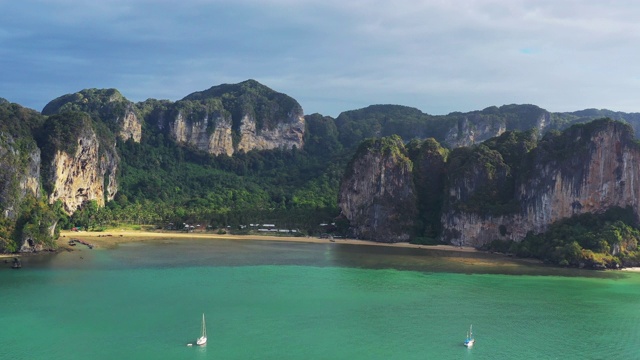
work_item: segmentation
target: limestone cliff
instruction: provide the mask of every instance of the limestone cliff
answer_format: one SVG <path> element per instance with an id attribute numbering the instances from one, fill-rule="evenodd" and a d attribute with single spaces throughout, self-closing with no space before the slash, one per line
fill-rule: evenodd
<path id="1" fill-rule="evenodd" d="M 468 173 L 450 179 L 447 194 L 449 201 L 443 212 L 443 238 L 450 243 L 480 246 L 495 239 L 520 241 L 530 230 L 536 233 L 545 231 L 553 222 L 582 213 L 602 213 L 613 207 L 631 207 L 639 215 L 640 183 L 640 147 L 633 137 L 633 129 L 628 125 L 608 120 L 599 120 L 588 124 L 576 125 L 561 133 L 549 133 L 530 153 L 514 184 L 512 198 L 508 203 L 512 208 L 508 211 L 491 211 L 490 206 L 479 212 L 477 207 L 459 205 L 469 205 L 467 200 L 478 188 L 477 178 L 484 178 L 487 184 L 496 188 L 508 188 L 506 174 L 495 173 L 493 180 L 482 174 Z M 491 168 L 485 161 L 478 161 L 472 169 Z M 464 176 L 474 183 L 474 187 L 468 187 Z"/>
<path id="2" fill-rule="evenodd" d="M 47 172 L 45 178 L 45 185 L 49 192 L 49 202 L 53 203 L 58 200 L 62 201 L 64 210 L 70 215 L 81 207 L 85 201 L 95 200 L 99 206 L 104 206 L 105 202 L 112 199 L 117 191 L 117 181 L 116 177 L 119 161 L 115 148 L 115 141 L 104 136 L 99 137 L 93 127 L 90 119 L 84 113 L 65 113 L 50 117 L 45 125 L 47 131 L 51 134 L 45 143 Z"/>
<path id="3" fill-rule="evenodd" d="M 479 143 L 492 137 L 499 136 L 507 130 L 506 125 L 503 121 L 488 121 L 478 116 L 465 116 L 457 121 L 456 126 L 451 128 L 448 132 L 444 141 L 448 145 L 453 148 L 465 146 L 470 146 Z"/>
<path id="4" fill-rule="evenodd" d="M 413 182 L 412 164 L 407 156 L 405 148 L 401 140 L 398 136 L 379 139 L 371 139 L 362 143 L 348 167 L 340 187 L 338 204 L 341 210 L 341 214 L 349 221 L 351 236 L 358 238 L 384 242 L 392 242 L 407 241 L 413 232 L 414 218 L 417 214 L 415 193 Z"/>
<path id="5" fill-rule="evenodd" d="M 305 128 L 305 120 L 301 108 L 288 114 L 287 118 L 273 126 L 269 128 L 262 129 L 262 131 L 258 131 L 256 119 L 248 115 L 242 117 L 240 129 L 240 139 L 237 150 L 247 152 L 251 150 L 265 150 L 279 148 L 290 149 L 294 147 L 302 148 Z"/>
<path id="6" fill-rule="evenodd" d="M 22 142 L 29 141 L 26 145 L 18 145 L 16 140 L 10 135 L 6 133 L 0 133 L 0 204 L 5 217 L 13 219 L 17 216 L 16 212 L 19 205 L 27 195 L 31 195 L 37 198 L 40 196 L 40 167 L 41 163 L 40 154 L 40 149 L 36 147 L 34 140 L 24 139 L 17 140 Z"/>
<path id="7" fill-rule="evenodd" d="M 224 154 L 231 156 L 234 152 L 232 134 L 232 127 L 231 118 L 223 112 L 217 111 L 206 112 L 199 117 L 188 110 L 180 110 L 168 126 L 171 135 L 174 140 L 179 143 L 191 146 L 197 149 L 215 155 Z"/>
<path id="8" fill-rule="evenodd" d="M 280 148 L 289 149 L 295 147 L 302 148 L 304 144 L 305 121 L 303 111 L 298 102 L 284 94 L 278 93 L 252 79 L 238 84 L 226 84 L 213 87 L 207 90 L 190 94 L 162 114 L 156 114 L 152 122 L 156 122 L 159 128 L 168 128 L 170 135 L 176 142 L 192 146 L 199 150 L 215 155 L 223 154 L 230 155 L 238 151 L 265 150 Z"/>
<path id="9" fill-rule="evenodd" d="M 139 143 L 141 141 L 142 131 L 142 126 L 141 121 L 136 114 L 132 105 L 133 104 L 128 104 L 125 111 L 124 115 L 121 117 L 116 117 L 115 121 L 118 126 L 118 135 L 121 139 L 125 141 L 131 139 L 135 142 Z"/>
<path id="10" fill-rule="evenodd" d="M 480 111 L 450 116 L 456 119 L 455 125 L 450 128 L 442 142 L 452 148 L 474 145 L 500 135 L 509 130 L 528 130 L 534 128 L 543 133 L 548 129 L 551 124 L 551 113 L 532 105 L 507 105 L 499 108 L 491 107 Z"/>
<path id="11" fill-rule="evenodd" d="M 409 156 L 412 161 L 413 165 L 414 182 L 417 196 L 418 222 L 416 228 L 416 235 L 434 241 L 440 233 L 441 229 L 440 221 L 442 206 L 442 197 L 441 195 L 444 190 L 444 176 L 447 158 L 449 151 L 441 146 L 435 139 L 431 138 L 424 141 L 413 140 L 407 146 Z"/>
<path id="12" fill-rule="evenodd" d="M 43 117 L 37 112 L 9 102 L 0 98 L 0 210 L 4 217 L 14 220 L 23 201 L 27 196 L 39 197 L 41 193 L 40 180 L 41 152 L 32 134 L 32 129 L 37 128 L 43 122 Z"/>

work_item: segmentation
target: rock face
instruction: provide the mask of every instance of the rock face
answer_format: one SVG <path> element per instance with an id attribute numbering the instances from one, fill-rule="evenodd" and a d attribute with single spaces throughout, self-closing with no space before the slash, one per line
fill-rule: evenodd
<path id="1" fill-rule="evenodd" d="M 104 131 L 102 124 L 114 135 L 125 141 L 131 139 L 135 142 L 141 142 L 143 118 L 167 134 L 176 142 L 215 155 L 223 154 L 229 156 L 239 151 L 302 148 L 304 144 L 305 122 L 302 109 L 296 101 L 284 94 L 278 93 L 255 81 L 249 80 L 238 84 L 215 86 L 208 90 L 192 94 L 177 102 L 150 100 L 136 105 L 126 99 L 116 89 L 88 89 L 56 98 L 44 107 L 42 114 L 50 117 L 84 113 Z M 78 133 L 77 138 L 68 138 L 63 141 L 78 145 L 71 152 L 63 149 L 64 144 L 49 147 L 46 158 L 46 185 L 50 203 L 60 199 L 64 204 L 65 211 L 72 215 L 86 200 L 96 200 L 100 207 L 118 192 L 116 175 L 119 161 L 113 142 L 100 137 L 90 124 Z M 25 180 L 25 186 L 33 186 L 39 182 Z M 58 127 L 62 134 L 68 134 L 69 130 Z M 50 139 L 51 144 L 59 141 Z"/>
<path id="2" fill-rule="evenodd" d="M 220 112 L 215 112 L 203 115 L 201 119 L 195 120 L 191 120 L 189 115 L 180 110 L 175 118 L 169 125 L 169 130 L 172 137 L 176 142 L 188 145 L 205 152 L 216 155 L 223 154 L 230 156 L 234 153 L 232 134 L 232 127 L 231 118 Z"/>
<path id="3" fill-rule="evenodd" d="M 457 121 L 456 126 L 451 127 L 447 133 L 443 142 L 451 148 L 455 148 L 477 144 L 502 134 L 508 130 L 527 130 L 533 128 L 537 129 L 540 133 L 544 133 L 551 124 L 551 116 L 548 112 L 533 106 L 504 106 L 499 109 L 495 107 L 495 111 L 500 113 L 500 117 L 491 116 L 492 108 L 485 109 L 481 112 L 474 112 L 462 115 Z M 521 114 L 527 110 L 529 114 Z"/>
<path id="4" fill-rule="evenodd" d="M 382 242 L 391 242 L 408 241 L 413 229 L 413 220 L 417 213 L 415 192 L 413 182 L 412 163 L 408 158 L 402 141 L 398 136 L 365 141 L 358 150 L 347 170 L 346 174 L 341 184 L 338 203 L 342 214 L 350 223 L 351 236 L 358 238 Z"/>
<path id="5" fill-rule="evenodd" d="M 445 115 L 429 115 L 417 109 L 398 105 L 372 105 L 365 108 L 343 112 L 335 120 L 336 125 L 339 132 L 339 140 L 345 148 L 355 147 L 365 138 L 389 136 L 397 133 L 406 143 L 416 138 L 421 140 L 432 138 L 451 149 L 463 146 L 471 146 L 500 135 L 506 131 L 525 131 L 534 128 L 542 134 L 551 129 L 564 129 L 574 122 L 586 122 L 594 119 L 590 119 L 566 113 L 551 113 L 534 105 L 504 105 L 500 107 L 491 107 L 481 110 L 464 113 L 456 112 Z M 624 119 L 628 120 L 632 118 L 632 114 L 624 114 Z"/>
<path id="6" fill-rule="evenodd" d="M 447 134 L 444 142 L 451 147 L 454 148 L 465 146 L 470 146 L 476 144 L 493 137 L 498 136 L 505 132 L 507 130 L 505 122 L 499 121 L 488 121 L 478 116 L 466 116 L 457 121 L 457 126 L 451 128 Z"/>
<path id="7" fill-rule="evenodd" d="M 305 122 L 303 111 L 298 102 L 284 94 L 278 93 L 255 81 L 249 80 L 238 84 L 216 86 L 204 91 L 194 93 L 177 102 L 171 109 L 156 117 L 161 120 L 154 120 L 160 128 L 168 128 L 170 137 L 179 143 L 190 146 L 213 155 L 225 154 L 230 156 L 239 151 L 247 152 L 253 150 L 258 150 L 302 148 L 304 144 Z M 168 119 L 168 125 L 164 124 Z"/>
<path id="8" fill-rule="evenodd" d="M 444 190 L 444 177 L 446 165 L 446 159 L 449 151 L 441 146 L 435 139 L 429 138 L 423 142 L 415 140 L 409 143 L 408 148 L 409 156 L 413 163 L 414 182 L 417 196 L 417 207 L 419 215 L 419 222 L 416 228 L 418 236 L 434 239 L 440 234 L 441 228 L 440 222 L 442 206 L 442 193 Z"/>
<path id="9" fill-rule="evenodd" d="M 205 115 L 200 119 L 194 121 L 180 112 L 168 126 L 171 136 L 176 142 L 194 147 L 199 150 L 214 155 L 226 154 L 231 157 L 236 151 L 267 150 L 280 148 L 289 149 L 295 147 L 302 148 L 304 144 L 305 121 L 301 110 L 293 111 L 288 118 L 282 119 L 276 124 L 270 128 L 257 129 L 258 122 L 254 116 L 246 114 L 242 116 L 238 133 L 239 142 L 234 147 L 234 136 L 233 125 L 231 117 L 221 112 Z M 214 119 L 209 118 L 214 115 Z"/>
<path id="10" fill-rule="evenodd" d="M 262 129 L 262 131 L 258 131 L 256 126 L 257 120 L 248 115 L 242 117 L 240 129 L 240 141 L 238 145 L 238 151 L 242 151 L 247 152 L 251 150 L 266 150 L 278 148 L 290 149 L 294 147 L 302 148 L 304 144 L 305 119 L 301 108 L 289 113 L 287 118 L 270 128 Z"/>
<path id="11" fill-rule="evenodd" d="M 95 200 L 99 206 L 104 206 L 106 200 L 112 200 L 117 190 L 117 182 L 116 175 L 119 159 L 116 153 L 114 144 L 101 144 L 95 132 L 86 121 L 84 127 L 79 130 L 79 135 L 75 140 L 77 144 L 73 153 L 68 153 L 63 150 L 56 150 L 49 167 L 48 184 L 51 189 L 48 202 L 53 203 L 58 200 L 62 201 L 64 209 L 68 214 L 72 214 L 86 201 Z"/>
<path id="12" fill-rule="evenodd" d="M 126 111 L 122 118 L 118 117 L 116 118 L 116 122 L 119 128 L 119 137 L 125 141 L 131 139 L 138 144 L 141 140 L 142 132 L 142 125 L 140 120 L 136 114 L 132 105 L 133 104 L 128 104 Z"/>
<path id="13" fill-rule="evenodd" d="M 28 194 L 38 198 L 41 192 L 40 183 L 40 168 L 41 162 L 40 153 L 40 149 L 36 147 L 34 142 L 31 147 L 22 147 L 16 146 L 16 141 L 9 134 L 0 134 L 0 202 L 3 206 L 4 216 L 11 219 L 16 217 L 16 207 Z"/>
<path id="14" fill-rule="evenodd" d="M 640 183 L 640 147 L 633 138 L 633 130 L 630 126 L 609 120 L 600 120 L 587 124 L 574 126 L 561 134 L 551 134 L 543 139 L 529 156 L 529 171 L 524 171 L 516 184 L 514 198 L 517 208 L 515 212 L 499 214 L 480 213 L 452 207 L 444 209 L 442 219 L 444 239 L 453 244 L 480 246 L 495 239 L 520 241 L 530 230 L 536 233 L 545 231 L 553 222 L 583 213 L 601 213 L 612 207 L 631 207 L 639 215 Z M 455 200 L 463 199 L 477 189 L 478 183 L 470 187 L 462 181 L 453 181 L 446 194 Z M 495 174 L 494 178 L 486 181 L 496 184 L 505 179 L 503 174 Z M 486 180 L 487 176 L 478 176 Z"/>

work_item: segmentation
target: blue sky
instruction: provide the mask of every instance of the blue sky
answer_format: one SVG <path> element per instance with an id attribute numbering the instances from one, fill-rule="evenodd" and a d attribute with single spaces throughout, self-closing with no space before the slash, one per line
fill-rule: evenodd
<path id="1" fill-rule="evenodd" d="M 299 101 L 306 114 L 317 113 L 330 116 L 375 104 L 397 104 L 415 107 L 429 114 L 444 114 L 454 111 L 468 111 L 506 104 L 534 104 L 551 111 L 572 111 L 590 107 L 640 113 L 640 1 L 574 0 L 434 1 L 404 0 L 385 1 L 363 0 L 217 0 L 148 1 L 0 0 L 0 97 L 37 110 L 56 97 L 88 88 L 117 88 L 131 101 L 142 101 L 148 98 L 178 100 L 190 93 L 216 85 L 254 79 Z"/>

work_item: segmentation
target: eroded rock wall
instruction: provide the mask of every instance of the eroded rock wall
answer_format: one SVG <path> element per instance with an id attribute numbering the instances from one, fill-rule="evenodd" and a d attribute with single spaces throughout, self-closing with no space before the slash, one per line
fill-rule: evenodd
<path id="1" fill-rule="evenodd" d="M 627 125 L 611 121 L 601 121 L 595 131 L 587 131 L 585 126 L 569 130 L 569 135 L 558 141 L 572 141 L 577 145 L 573 148 L 563 147 L 564 153 L 551 153 L 541 148 L 533 152 L 533 166 L 529 176 L 522 180 L 517 187 L 515 197 L 520 205 L 519 212 L 512 214 L 494 215 L 445 209 L 442 219 L 444 239 L 453 244 L 480 246 L 495 239 L 520 241 L 530 231 L 537 233 L 545 231 L 552 223 L 572 216 L 589 212 L 594 213 L 601 213 L 613 207 L 631 207 L 639 214 L 640 184 L 640 148 L 633 138 L 633 130 Z M 460 197 L 466 190 L 461 187 L 449 188 L 449 196 Z"/>
<path id="2" fill-rule="evenodd" d="M 122 119 L 116 119 L 116 122 L 120 124 L 119 137 L 125 141 L 131 139 L 138 144 L 141 140 L 142 132 L 142 125 L 140 120 L 133 109 L 132 105 L 129 105 Z"/>
<path id="3" fill-rule="evenodd" d="M 289 117 L 271 128 L 264 128 L 258 132 L 256 119 L 248 115 L 243 116 L 240 128 L 240 141 L 236 150 L 247 152 L 251 150 L 266 150 L 279 148 L 290 149 L 294 147 L 301 149 L 304 144 L 305 121 L 302 112 L 295 111 L 289 114 Z"/>
<path id="4" fill-rule="evenodd" d="M 69 154 L 63 151 L 57 151 L 50 166 L 51 175 L 49 175 L 52 191 L 48 198 L 50 203 L 61 200 L 64 208 L 67 213 L 71 214 L 80 208 L 85 201 L 95 200 L 99 206 L 104 206 L 106 200 L 112 200 L 117 190 L 116 173 L 119 161 L 113 144 L 100 144 L 95 132 L 88 127 L 82 131 L 80 136 L 77 140 L 77 147 L 75 153 Z"/>
<path id="5" fill-rule="evenodd" d="M 31 195 L 37 198 L 41 195 L 40 179 L 41 157 L 40 149 L 35 146 L 35 142 L 29 147 L 18 147 L 14 138 L 7 134 L 0 133 L 0 201 L 4 212 L 4 216 L 12 219 L 16 217 L 17 208 L 22 201 L 27 195 Z"/>
<path id="6" fill-rule="evenodd" d="M 383 242 L 393 242 L 408 241 L 413 231 L 414 219 L 417 213 L 415 189 L 413 183 L 412 163 L 406 155 L 403 143 L 399 137 L 395 137 L 372 140 L 361 147 L 353 159 L 341 184 L 338 203 L 342 214 L 349 221 L 351 236 L 357 238 Z"/>
<path id="7" fill-rule="evenodd" d="M 224 154 L 231 156 L 234 152 L 232 134 L 232 124 L 230 116 L 225 116 L 219 113 L 207 114 L 202 118 L 194 121 L 189 119 L 189 115 L 179 111 L 175 118 L 169 125 L 169 132 L 176 142 L 194 147 L 199 150 L 215 155 Z M 212 132 L 209 127 L 213 128 Z"/>

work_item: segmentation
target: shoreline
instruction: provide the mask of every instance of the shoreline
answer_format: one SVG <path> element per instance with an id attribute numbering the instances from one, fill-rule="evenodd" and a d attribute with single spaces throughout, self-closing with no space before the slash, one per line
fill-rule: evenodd
<path id="1" fill-rule="evenodd" d="M 73 250 L 74 247 L 68 245 L 68 241 L 72 239 L 77 239 L 85 241 L 99 248 L 112 248 L 122 243 L 168 239 L 208 239 L 213 241 L 217 240 L 260 241 L 286 242 L 309 243 L 329 243 L 374 246 L 396 247 L 435 250 L 461 252 L 471 253 L 480 251 L 472 247 L 459 247 L 451 245 L 428 245 L 412 244 L 407 242 L 391 243 L 383 243 L 365 240 L 361 240 L 344 238 L 331 240 L 314 237 L 293 237 L 258 235 L 240 235 L 218 234 L 202 232 L 187 233 L 181 232 L 136 230 L 122 230 L 114 229 L 110 231 L 98 232 L 93 232 L 81 231 L 77 232 L 66 230 L 60 231 L 60 236 L 57 242 L 60 249 L 64 249 Z"/>

